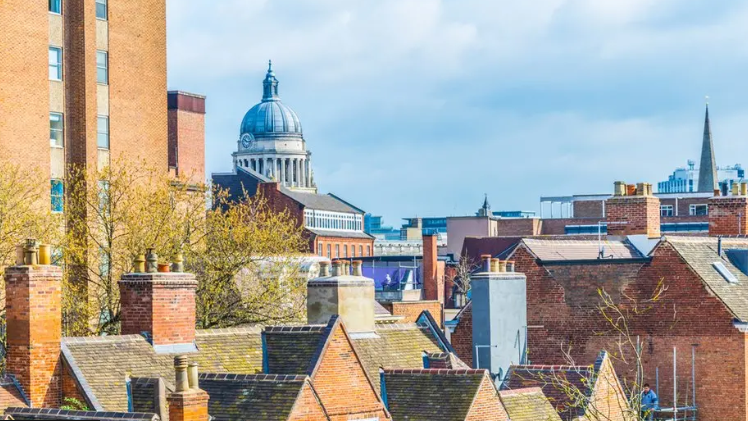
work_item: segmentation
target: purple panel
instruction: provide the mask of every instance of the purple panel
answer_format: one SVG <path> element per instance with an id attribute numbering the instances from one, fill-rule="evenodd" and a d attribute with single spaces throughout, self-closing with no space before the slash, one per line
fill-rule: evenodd
<path id="1" fill-rule="evenodd" d="M 418 269 L 390 266 L 377 266 L 373 267 L 365 266 L 362 269 L 364 276 L 374 279 L 376 289 L 380 290 L 384 289 L 393 290 L 404 288 L 408 278 L 410 276 L 415 280 L 416 285 L 411 286 L 415 289 L 419 288 L 421 281 L 421 272 L 419 267 Z"/>

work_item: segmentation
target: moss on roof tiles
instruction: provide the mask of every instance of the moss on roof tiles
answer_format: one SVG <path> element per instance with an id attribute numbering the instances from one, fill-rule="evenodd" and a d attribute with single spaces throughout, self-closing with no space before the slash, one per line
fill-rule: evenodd
<path id="1" fill-rule="evenodd" d="M 500 398 L 509 416 L 512 421 L 560 421 L 562 420 L 540 388 L 530 388 L 507 391 L 500 392 Z"/>
<path id="2" fill-rule="evenodd" d="M 455 375 L 442 375 L 431 373 L 397 373 L 385 372 L 386 393 L 388 404 L 388 408 L 394 420 L 427 421 L 441 421 L 464 420 L 467 416 L 484 377 L 484 373 L 478 373 Z"/>
<path id="3" fill-rule="evenodd" d="M 293 330 L 283 331 L 276 329 L 269 329 L 264 332 L 266 351 L 267 349 L 267 368 L 269 374 L 306 374 L 309 367 L 316 352 L 319 348 L 324 336 L 324 330 Z"/>
<path id="4" fill-rule="evenodd" d="M 208 412 L 216 421 L 246 419 L 251 413 L 251 419 L 258 421 L 276 421 L 287 420 L 306 380 L 303 376 L 292 379 L 284 378 L 277 381 L 270 376 L 259 376 L 255 378 L 248 376 L 242 379 L 232 380 L 208 379 L 201 377 L 200 384 L 201 389 L 205 390 L 210 396 Z"/>
<path id="5" fill-rule="evenodd" d="M 168 381 L 174 378 L 173 362 L 174 354 L 156 354 L 150 344 L 140 335 L 125 335 L 99 338 L 63 338 L 63 344 L 77 369 L 85 380 L 87 392 L 92 394 L 102 409 L 109 411 L 127 411 L 126 377 L 161 377 Z M 262 372 L 262 349 L 259 329 L 226 329 L 205 333 L 197 332 L 196 342 L 199 353 L 186 354 L 190 360 L 198 363 L 202 372 L 251 374 Z"/>

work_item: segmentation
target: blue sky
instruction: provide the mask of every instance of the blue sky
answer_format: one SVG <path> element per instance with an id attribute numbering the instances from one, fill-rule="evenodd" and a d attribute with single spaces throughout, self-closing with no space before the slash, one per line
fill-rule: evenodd
<path id="1" fill-rule="evenodd" d="M 243 114 L 261 98 L 261 84 L 269 59 L 273 60 L 282 100 L 299 114 L 313 159 L 316 181 L 322 192 L 333 192 L 398 227 L 400 217 L 462 215 L 475 212 L 487 192 L 494 210 L 537 210 L 540 195 L 610 192 L 614 180 L 658 182 L 689 159 L 699 159 L 705 95 L 709 95 L 718 166 L 747 162 L 748 107 L 746 103 L 748 58 L 748 2 L 702 0 L 366 0 L 167 0 L 169 87 L 207 95 L 206 162 L 208 172 L 229 171 Z"/>

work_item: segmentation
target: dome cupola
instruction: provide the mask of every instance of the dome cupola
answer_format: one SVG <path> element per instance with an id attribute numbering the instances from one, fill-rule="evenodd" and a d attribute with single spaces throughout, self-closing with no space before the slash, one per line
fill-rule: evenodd
<path id="1" fill-rule="evenodd" d="M 269 62 L 268 70 L 263 83 L 263 96 L 261 102 L 252 107 L 245 115 L 240 128 L 240 136 L 247 134 L 254 138 L 291 137 L 302 138 L 302 128 L 298 117 L 294 111 L 281 102 L 278 92 L 278 81 L 272 69 L 272 62 Z"/>

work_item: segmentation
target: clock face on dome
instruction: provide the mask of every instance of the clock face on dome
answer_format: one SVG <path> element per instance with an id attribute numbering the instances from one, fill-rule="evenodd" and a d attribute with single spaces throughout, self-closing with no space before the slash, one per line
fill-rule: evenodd
<path id="1" fill-rule="evenodd" d="M 244 149 L 253 149 L 255 145 L 255 140 L 251 133 L 246 133 L 241 136 L 241 144 Z"/>

